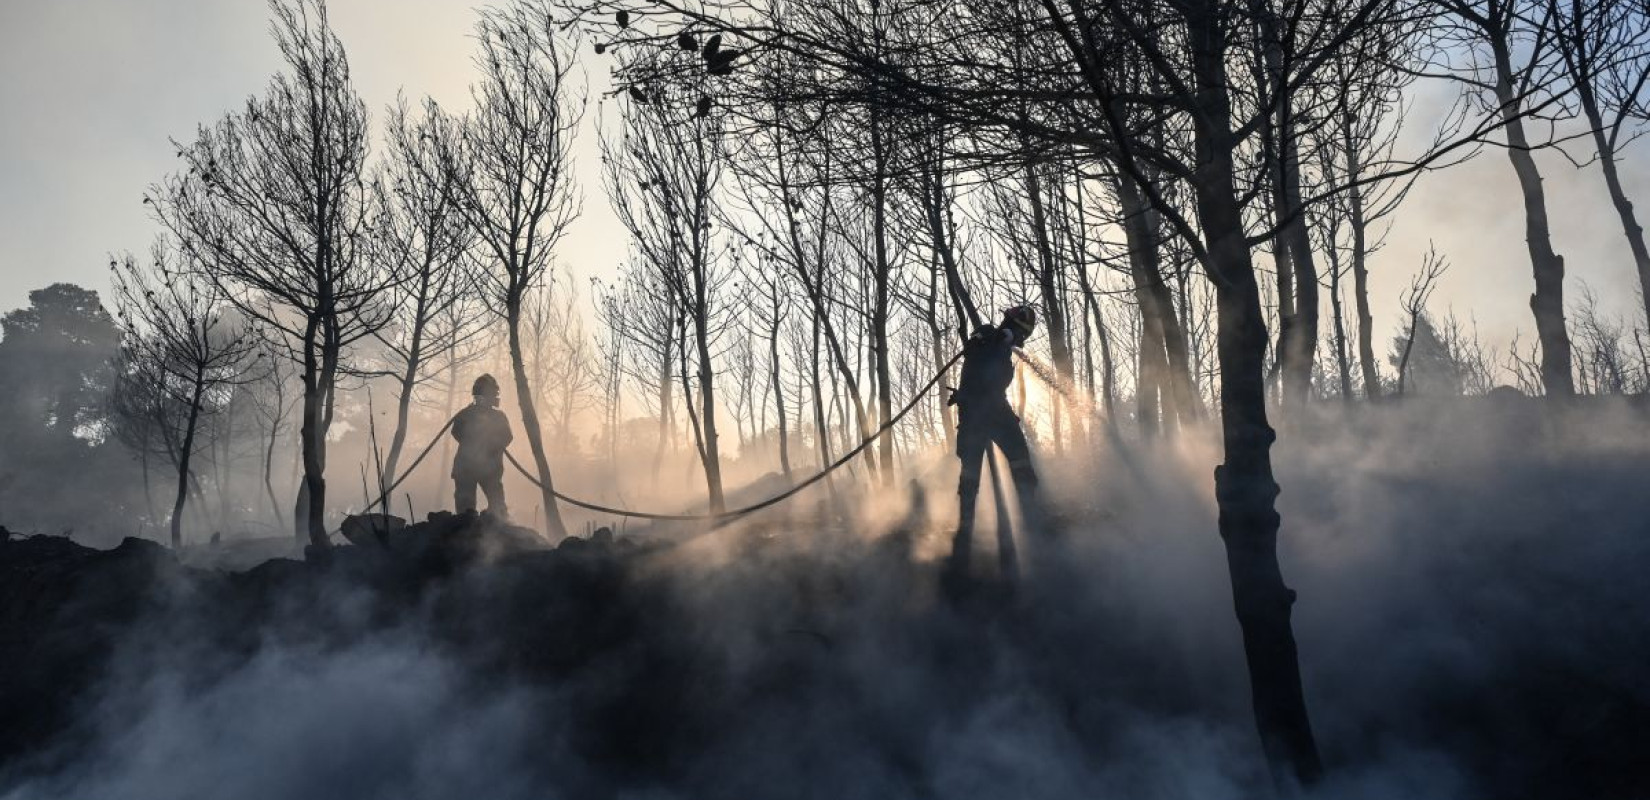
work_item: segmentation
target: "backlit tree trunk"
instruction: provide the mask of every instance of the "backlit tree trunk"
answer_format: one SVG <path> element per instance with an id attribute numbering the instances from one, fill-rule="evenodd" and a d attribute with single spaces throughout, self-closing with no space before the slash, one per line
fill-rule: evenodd
<path id="1" fill-rule="evenodd" d="M 1535 280 L 1535 291 L 1530 300 L 1541 350 L 1541 374 L 1547 396 L 1567 397 L 1575 394 L 1572 366 L 1571 346 L 1565 323 L 1563 298 L 1564 260 L 1553 249 L 1542 178 L 1535 162 L 1523 121 L 1523 100 L 1517 92 L 1508 37 L 1504 34 L 1490 37 L 1495 64 L 1495 93 L 1505 125 L 1508 157 L 1518 178 L 1523 198 L 1527 244 Z"/>
<path id="2" fill-rule="evenodd" d="M 1220 534 L 1225 544 L 1235 607 L 1242 632 L 1257 726 L 1267 758 L 1281 786 L 1295 780 L 1308 784 L 1320 779 L 1323 769 L 1307 714 L 1291 617 L 1295 594 L 1283 581 L 1276 548 L 1280 518 L 1274 506 L 1278 492 L 1269 455 L 1275 434 L 1267 419 L 1264 382 L 1267 335 L 1234 176 L 1230 104 L 1225 62 L 1227 45 L 1217 3 L 1206 0 L 1190 7 L 1186 14 L 1198 111 L 1204 119 L 1196 129 L 1198 173 L 1192 182 L 1217 292 L 1217 348 L 1222 377 L 1219 397 L 1225 460 L 1215 472 Z"/>

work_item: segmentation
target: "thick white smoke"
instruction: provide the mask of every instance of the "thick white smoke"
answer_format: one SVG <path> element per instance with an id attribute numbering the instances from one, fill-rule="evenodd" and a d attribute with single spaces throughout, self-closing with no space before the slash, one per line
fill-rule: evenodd
<path id="1" fill-rule="evenodd" d="M 1102 453 L 1043 463 L 1049 489 L 1073 524 L 1062 543 L 1021 542 L 1032 575 L 1014 592 L 994 586 L 963 602 L 945 601 L 932 565 L 906 555 L 943 549 L 944 528 L 847 536 L 801 525 L 716 533 L 717 542 L 629 556 L 624 568 L 557 555 L 497 564 L 412 597 L 384 599 L 341 588 L 225 645 L 209 609 L 172 599 L 171 619 L 135 630 L 111 675 L 84 707 L 85 740 L 50 768 L 12 777 L 4 798 L 645 797 L 1248 798 L 1269 792 L 1249 714 L 1246 674 L 1210 498 L 1213 447 L 1195 434 L 1171 446 L 1107 445 Z M 1314 796 L 1342 798 L 1541 796 L 1562 785 L 1591 796 L 1631 796 L 1646 746 L 1650 603 L 1638 587 L 1650 559 L 1650 496 L 1640 490 L 1650 454 L 1640 411 L 1599 404 L 1563 420 L 1516 402 L 1462 401 L 1371 410 L 1344 419 L 1332 410 L 1284 431 L 1277 450 L 1284 574 L 1300 595 L 1295 616 L 1308 699 L 1331 776 Z M 317 607 L 333 609 L 320 626 L 293 618 Z M 931 491 L 936 504 L 950 499 L 942 473 Z"/>

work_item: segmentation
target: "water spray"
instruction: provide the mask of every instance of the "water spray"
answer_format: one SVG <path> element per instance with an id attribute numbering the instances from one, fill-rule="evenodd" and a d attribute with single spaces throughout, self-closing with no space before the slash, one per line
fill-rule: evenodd
<path id="1" fill-rule="evenodd" d="M 1046 385 L 1060 396 L 1074 411 L 1097 420 L 1104 420 L 1092 397 L 1061 377 L 1054 368 L 1025 349 L 1016 347 L 1014 351 L 1015 355 Z"/>

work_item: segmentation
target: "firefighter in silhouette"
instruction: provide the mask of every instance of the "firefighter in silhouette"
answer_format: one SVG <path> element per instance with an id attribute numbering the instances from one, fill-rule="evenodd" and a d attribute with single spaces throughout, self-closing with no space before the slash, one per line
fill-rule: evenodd
<path id="1" fill-rule="evenodd" d="M 498 382 L 490 375 L 484 374 L 475 381 L 472 391 L 473 403 L 460 411 L 454 418 L 450 432 L 458 444 L 451 474 L 455 482 L 455 511 L 462 513 L 476 511 L 476 493 L 478 484 L 486 497 L 488 512 L 500 518 L 508 516 L 502 481 L 504 472 L 503 455 L 513 437 L 507 418 L 499 409 L 500 389 Z"/>
<path id="2" fill-rule="evenodd" d="M 984 325 L 965 342 L 959 386 L 954 389 L 948 402 L 958 408 L 957 453 L 962 463 L 959 485 L 960 510 L 959 525 L 953 544 L 951 568 L 966 571 L 972 540 L 976 501 L 985 459 L 990 456 L 990 448 L 994 443 L 1007 460 L 1026 524 L 1034 527 L 1041 524 L 1038 478 L 1031 462 L 1029 446 L 1018 417 L 1013 411 L 1005 394 L 1014 377 L 1014 349 L 1025 343 L 1036 329 L 1036 313 L 1030 306 L 1020 305 L 1006 310 L 999 326 Z"/>

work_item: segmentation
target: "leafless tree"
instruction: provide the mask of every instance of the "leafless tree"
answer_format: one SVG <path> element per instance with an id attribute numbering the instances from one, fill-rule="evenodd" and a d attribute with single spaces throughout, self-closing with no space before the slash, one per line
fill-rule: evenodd
<path id="1" fill-rule="evenodd" d="M 619 283 L 610 290 L 612 299 L 598 305 L 604 325 L 618 336 L 623 356 L 617 359 L 626 377 L 636 383 L 641 392 L 657 400 L 657 422 L 652 471 L 654 482 L 658 481 L 667 448 L 674 445 L 674 377 L 678 332 L 682 324 L 680 308 L 670 288 L 646 259 L 638 253 L 622 265 Z"/>
<path id="2" fill-rule="evenodd" d="M 727 155 L 717 114 L 685 112 L 686 105 L 663 95 L 648 95 L 639 91 L 622 102 L 623 132 L 619 141 L 603 139 L 608 194 L 620 219 L 630 231 L 643 260 L 676 303 L 691 352 L 678 352 L 684 393 L 698 386 L 698 410 L 689 405 L 689 417 L 694 422 L 711 510 L 720 511 L 724 506 L 718 425 L 715 355 L 725 318 L 722 295 L 730 276 L 713 234 L 719 185 Z M 692 370 L 685 368 L 691 354 Z"/>
<path id="3" fill-rule="evenodd" d="M 1381 381 L 1374 353 L 1374 323 L 1369 300 L 1368 267 L 1370 256 L 1382 248 L 1389 227 L 1382 227 L 1407 196 L 1413 180 L 1362 183 L 1362 177 L 1393 159 L 1405 113 L 1401 90 L 1411 82 L 1408 74 L 1383 61 L 1364 63 L 1336 59 L 1330 71 L 1331 84 L 1341 100 L 1328 110 L 1329 121 L 1316 132 L 1312 163 L 1329 185 L 1346 185 L 1348 190 L 1328 197 L 1318 218 L 1325 226 L 1322 247 L 1332 265 L 1332 276 L 1337 283 L 1345 272 L 1350 271 L 1357 328 L 1357 359 L 1366 398 L 1375 399 L 1381 396 Z M 1338 340 L 1346 339 L 1338 285 L 1335 290 L 1335 323 Z M 1395 36 L 1392 47 L 1413 46 L 1413 37 Z M 1337 349 L 1344 354 L 1347 349 L 1343 342 Z M 1351 382 L 1343 379 L 1343 391 Z"/>
<path id="4" fill-rule="evenodd" d="M 1516 333 L 1509 347 L 1505 368 L 1512 376 L 1517 389 L 1525 395 L 1536 396 L 1544 393 L 1539 346 L 1537 342 L 1531 342 L 1527 350 L 1520 347 L 1520 336 Z"/>
<path id="5" fill-rule="evenodd" d="M 601 383 L 598 365 L 577 306 L 578 294 L 557 282 L 529 293 L 523 320 L 527 344 L 526 360 L 532 383 L 546 393 L 548 404 L 546 419 L 554 435 L 557 450 L 564 454 L 574 455 L 579 447 L 573 433 L 577 416 L 590 408 Z"/>
<path id="6" fill-rule="evenodd" d="M 1644 296 L 1650 299 L 1650 248 L 1622 181 L 1618 165 L 1622 150 L 1643 132 L 1642 124 L 1650 110 L 1646 97 L 1650 89 L 1650 7 L 1628 0 L 1546 0 L 1546 16 L 1554 28 L 1554 38 L 1567 78 L 1590 132 L 1595 154 L 1610 198 L 1617 212 L 1637 270 Z"/>
<path id="7" fill-rule="evenodd" d="M 1626 343 L 1630 329 L 1621 319 L 1612 318 L 1599 310 L 1597 293 L 1583 283 L 1573 310 L 1576 340 L 1579 344 L 1577 361 L 1580 388 L 1583 392 L 1595 394 L 1621 394 L 1640 388 L 1638 378 L 1630 367 L 1631 360 Z"/>
<path id="8" fill-rule="evenodd" d="M 1148 435 L 1192 420 L 1196 415 L 1197 397 L 1192 382 L 1189 353 L 1184 324 L 1177 315 L 1170 287 L 1165 277 L 1165 243 L 1175 235 L 1166 228 L 1161 214 L 1147 199 L 1137 183 L 1139 179 L 1154 180 L 1158 196 L 1170 189 L 1147 172 L 1132 180 L 1116 169 L 1108 171 L 1105 184 L 1116 200 L 1117 220 L 1125 239 L 1127 271 L 1140 315 L 1140 340 L 1135 355 L 1136 368 L 1135 407 L 1137 421 Z"/>
<path id="9" fill-rule="evenodd" d="M 618 467 L 620 438 L 623 421 L 623 401 L 627 342 L 634 317 L 624 305 L 625 299 L 622 292 L 597 278 L 591 278 L 598 322 L 604 327 L 605 335 L 597 342 L 597 357 L 600 363 L 600 376 L 603 416 L 603 437 L 608 454 L 610 468 L 616 471 Z"/>
<path id="10" fill-rule="evenodd" d="M 400 280 L 364 256 L 376 221 L 366 173 L 369 131 L 366 108 L 355 92 L 343 45 L 331 28 L 323 0 L 275 0 L 273 32 L 289 72 L 275 76 L 263 96 L 249 99 L 244 109 L 200 130 L 194 143 L 178 148 L 187 170 L 165 180 L 149 194 L 160 223 L 180 241 L 184 258 L 234 306 L 286 341 L 285 351 L 298 363 L 303 389 L 301 435 L 304 479 L 295 520 L 317 550 L 330 546 L 325 526 L 327 433 L 332 422 L 337 383 L 349 347 L 384 326 L 390 317 L 381 294 Z"/>
<path id="11" fill-rule="evenodd" d="M 522 422 L 535 463 L 549 535 L 555 540 L 567 536 L 555 498 L 554 483 L 525 357 L 523 315 L 530 293 L 545 284 L 556 246 L 578 214 L 580 205 L 571 176 L 569 149 L 582 117 L 583 102 L 569 49 L 549 8 L 531 0 L 518 0 L 506 6 L 484 11 L 478 24 L 480 83 L 471 88 L 476 108 L 464 121 L 461 152 L 443 156 L 445 166 L 459 171 L 457 209 L 475 233 L 487 261 L 479 279 L 489 306 L 505 323 L 508 350 Z"/>
<path id="12" fill-rule="evenodd" d="M 725 394 L 729 415 L 733 418 L 739 439 L 739 450 L 742 458 L 761 435 L 760 418 L 765 416 L 766 403 L 762 393 L 767 384 L 758 378 L 758 358 L 749 319 L 739 314 L 731 331 L 732 339 L 723 358 L 722 372 L 729 378 L 730 388 Z M 747 422 L 752 430 L 746 432 Z"/>
<path id="13" fill-rule="evenodd" d="M 830 448 L 824 428 L 826 402 L 823 393 L 826 378 L 841 384 L 852 408 L 859 439 L 869 438 L 873 430 L 859 375 L 852 360 L 856 354 L 848 337 L 852 320 L 842 320 L 836 290 L 845 269 L 840 253 L 843 234 L 839 209 L 844 201 L 836 123 L 805 104 L 791 104 L 774 110 L 780 121 L 746 136 L 729 164 L 736 178 L 731 191 L 746 213 L 725 215 L 728 230 L 794 280 L 789 286 L 806 298 L 817 343 L 809 351 L 811 378 L 816 427 L 823 443 L 818 452 L 828 463 Z M 867 449 L 864 464 L 876 473 L 876 451 Z M 830 370 L 821 371 L 821 358 L 828 360 Z"/>
<path id="14" fill-rule="evenodd" d="M 1431 323 L 1425 321 L 1426 307 L 1439 279 L 1448 268 L 1448 263 L 1433 247 L 1429 247 L 1420 269 L 1400 298 L 1400 304 L 1406 319 L 1406 332 L 1402 339 L 1403 347 L 1396 364 L 1397 372 L 1396 394 L 1401 397 L 1405 394 L 1409 364 L 1417 339 L 1417 334 L 1423 323 L 1431 331 Z"/>
<path id="15" fill-rule="evenodd" d="M 151 263 L 143 266 L 131 255 L 112 265 L 117 312 L 123 331 L 120 372 L 135 377 L 149 391 L 142 395 L 163 406 L 154 411 L 166 429 L 163 436 L 178 474 L 170 520 L 171 545 L 181 548 L 183 516 L 193 477 L 194 458 L 210 440 L 202 434 L 207 418 L 226 406 L 233 386 L 250 379 L 247 372 L 258 342 L 244 318 L 234 314 L 214 284 L 189 280 L 185 269 L 175 263 L 178 255 L 165 242 L 154 246 Z"/>
<path id="16" fill-rule="evenodd" d="M 1564 319 L 1564 260 L 1553 248 L 1546 194 L 1533 150 L 1545 142 L 1531 136 L 1529 129 L 1562 95 L 1555 20 L 1552 6 L 1543 0 L 1436 0 L 1445 15 L 1431 33 L 1438 38 L 1449 75 L 1463 84 L 1470 95 L 1478 99 L 1485 113 L 1499 118 L 1505 131 L 1505 149 L 1522 190 L 1527 244 L 1535 277 L 1535 291 L 1530 300 L 1541 350 L 1543 383 L 1549 396 L 1566 397 L 1574 394 L 1571 346 Z"/>
<path id="17" fill-rule="evenodd" d="M 788 481 L 792 478 L 788 408 L 784 379 L 784 363 L 781 359 L 781 337 L 791 306 L 791 298 L 787 292 L 782 270 L 773 265 L 754 264 L 746 274 L 747 285 L 760 292 L 761 302 L 753 307 L 754 322 L 761 327 L 751 334 L 766 343 L 766 369 L 768 378 L 765 394 L 772 400 L 775 413 L 779 463 L 782 473 Z"/>
<path id="18" fill-rule="evenodd" d="M 1163 4 L 1110 0 L 1088 3 L 1063 0 L 955 6 L 887 0 L 867 9 L 844 1 L 779 5 L 623 0 L 569 0 L 577 18 L 607 46 L 656 56 L 622 60 L 615 75 L 625 87 L 688 87 L 714 101 L 732 129 L 755 135 L 793 120 L 796 107 L 844 109 L 794 127 L 809 132 L 836 120 L 923 118 L 954 131 L 945 158 L 952 181 L 962 173 L 1011 175 L 1065 150 L 1092 175 L 1111 169 L 1159 219 L 1170 264 L 1193 264 L 1209 278 L 1212 315 L 1184 322 L 1189 334 L 1212 319 L 1225 462 L 1216 471 L 1216 494 L 1238 621 L 1242 628 L 1260 738 L 1279 786 L 1316 781 L 1322 770 L 1302 691 L 1291 618 L 1294 594 L 1284 582 L 1275 552 L 1279 526 L 1266 395 L 1266 369 L 1270 348 L 1263 284 L 1252 261 L 1258 246 L 1293 250 L 1292 270 L 1312 257 L 1301 214 L 1352 185 L 1370 185 L 1428 169 L 1507 122 L 1508 116 L 1441 138 L 1419 153 L 1368 166 L 1333 183 L 1299 168 L 1310 133 L 1328 124 L 1337 98 L 1330 65 L 1406 59 L 1408 50 L 1390 45 L 1413 26 L 1418 8 L 1389 0 L 1332 0 L 1303 4 L 1216 0 Z M 1309 352 L 1315 346 L 1316 276 L 1315 267 L 1296 269 L 1283 284 L 1312 308 L 1310 320 L 1289 309 Z M 878 174 L 874 152 L 860 146 L 841 154 L 838 169 Z M 987 273 L 978 291 L 1011 297 L 1025 282 Z M 849 283 L 844 306 L 875 308 L 875 287 Z M 873 203 L 841 212 L 845 240 Z M 1173 302 L 1183 314 L 1199 308 L 1196 294 L 1183 290 Z M 890 165 L 895 172 L 924 168 L 933 158 Z M 680 35 L 692 38 L 691 47 L 671 47 Z M 1165 267 L 1165 284 L 1179 279 Z"/>
<path id="19" fill-rule="evenodd" d="M 1464 322 L 1451 310 L 1444 317 L 1436 328 L 1445 350 L 1458 378 L 1461 391 L 1464 395 L 1481 396 L 1488 394 L 1496 385 L 1499 355 L 1494 348 L 1486 348 L 1480 338 L 1476 321 Z"/>
<path id="20" fill-rule="evenodd" d="M 261 337 L 260 350 L 256 357 L 261 365 L 255 381 L 248 385 L 253 409 L 259 424 L 262 450 L 261 467 L 261 479 L 271 506 L 271 512 L 278 525 L 284 526 L 284 515 L 274 487 L 274 463 L 279 443 L 287 429 L 290 416 L 295 409 L 293 393 L 290 385 L 293 375 L 292 363 L 269 337 Z"/>
<path id="21" fill-rule="evenodd" d="M 386 269 L 406 278 L 388 294 L 395 316 L 392 324 L 376 334 L 396 383 L 396 422 L 380 468 L 382 492 L 395 480 L 409 426 L 412 405 L 417 388 L 431 379 L 442 356 L 480 334 L 479 307 L 470 258 L 475 234 L 455 206 L 460 197 L 456 182 L 462 171 L 448 168 L 441 160 L 461 151 L 461 123 L 426 98 L 415 113 L 402 97 L 389 111 L 388 159 L 376 184 L 384 210 L 382 226 L 375 238 L 376 256 L 386 262 Z"/>

